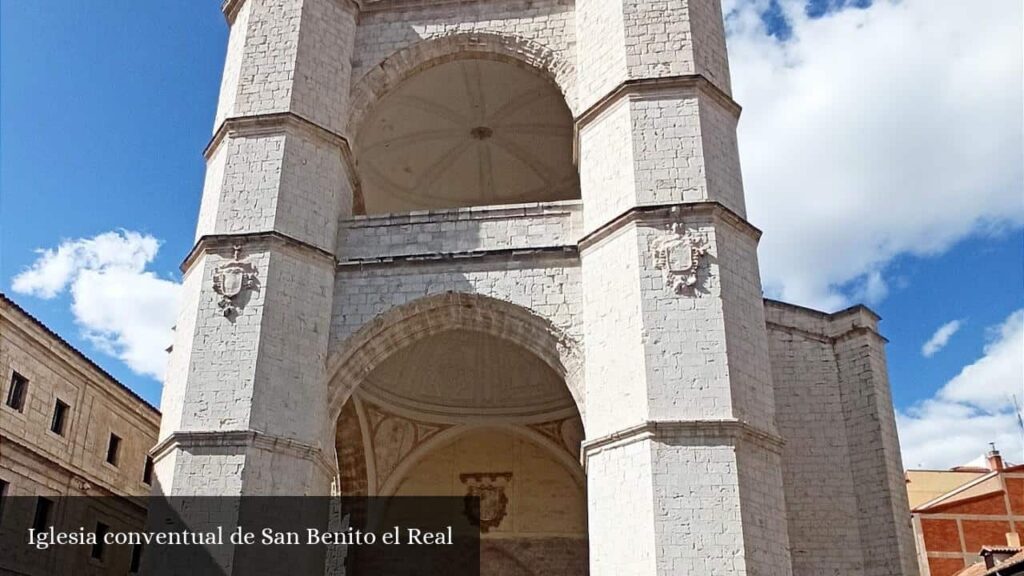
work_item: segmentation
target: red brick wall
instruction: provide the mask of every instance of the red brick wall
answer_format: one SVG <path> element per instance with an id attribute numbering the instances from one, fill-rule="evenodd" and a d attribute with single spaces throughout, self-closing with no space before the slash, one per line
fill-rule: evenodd
<path id="1" fill-rule="evenodd" d="M 1006 545 L 1006 533 L 1010 532 L 1010 523 L 1005 521 L 962 520 L 966 552 L 977 554 L 984 545 Z"/>
<path id="2" fill-rule="evenodd" d="M 1007 533 L 1011 532 L 1011 513 L 1016 521 L 1014 527 L 1018 533 L 1024 532 L 1024 482 L 1024 477 L 1004 477 L 1008 493 L 1000 492 L 971 500 L 934 508 L 927 513 L 918 513 L 922 541 L 925 548 L 922 552 L 927 556 L 931 576 L 951 576 L 978 559 L 978 553 L 984 545 L 1005 545 Z M 950 558 L 950 554 L 960 554 L 960 558 Z M 961 531 L 963 535 L 963 545 L 960 539 Z"/>
<path id="3" fill-rule="evenodd" d="M 922 518 L 921 525 L 926 551 L 931 552 L 961 552 L 961 545 L 956 520 L 944 519 L 930 519 Z"/>
<path id="4" fill-rule="evenodd" d="M 931 576 L 951 576 L 962 569 L 966 566 L 963 560 L 946 558 L 929 558 L 929 567 Z"/>
<path id="5" fill-rule="evenodd" d="M 1024 478 L 1005 478 L 1012 511 L 1016 515 L 1024 515 Z"/>

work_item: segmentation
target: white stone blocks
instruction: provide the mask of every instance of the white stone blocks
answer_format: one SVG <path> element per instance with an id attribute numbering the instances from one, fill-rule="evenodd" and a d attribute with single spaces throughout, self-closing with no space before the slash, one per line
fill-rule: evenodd
<path id="1" fill-rule="evenodd" d="M 443 255 L 516 250 L 531 250 L 574 246 L 581 233 L 582 223 L 582 204 L 578 201 L 556 202 L 412 212 L 404 214 L 372 216 L 359 216 L 343 220 L 340 225 L 337 253 L 345 260 L 370 260 L 413 257 L 422 258 L 439 257 Z"/>
<path id="2" fill-rule="evenodd" d="M 599 101 L 625 81 L 695 75 L 701 75 L 726 94 L 731 90 L 725 44 L 724 24 L 719 0 L 580 0 L 577 4 L 577 34 L 579 50 L 579 89 L 581 108 L 586 109 Z"/>
<path id="3" fill-rule="evenodd" d="M 585 231 L 590 232 L 632 207 L 678 203 L 719 202 L 742 217 L 745 209 L 735 136 L 735 113 L 697 87 L 680 87 L 649 92 L 636 92 L 627 94 L 593 117 L 586 118 L 580 131 L 580 174 L 582 195 L 585 203 Z"/>

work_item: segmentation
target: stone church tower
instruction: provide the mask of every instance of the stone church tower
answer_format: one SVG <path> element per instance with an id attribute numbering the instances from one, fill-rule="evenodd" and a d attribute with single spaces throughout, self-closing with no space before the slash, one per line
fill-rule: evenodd
<path id="1" fill-rule="evenodd" d="M 159 492 L 174 495 L 452 494 L 482 483 L 507 495 L 507 507 L 482 540 L 483 573 L 629 575 L 915 575 L 911 533 L 878 318 L 862 306 L 831 315 L 762 299 L 757 258 L 759 230 L 747 221 L 735 132 L 741 109 L 732 97 L 720 0 L 226 0 L 223 9 L 231 29 L 194 247 L 184 262 L 184 295 L 164 393 L 161 441 L 154 451 Z"/>

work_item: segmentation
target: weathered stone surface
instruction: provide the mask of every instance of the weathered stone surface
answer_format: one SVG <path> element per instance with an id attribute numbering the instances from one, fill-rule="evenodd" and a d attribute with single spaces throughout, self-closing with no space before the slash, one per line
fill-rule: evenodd
<path id="1" fill-rule="evenodd" d="M 143 499 L 152 489 L 146 481 L 147 454 L 157 439 L 160 413 L 11 301 L 0 294 L 0 402 L 0 480 L 4 487 L 2 497 L 19 497 L 20 505 L 3 507 L 4 532 L 0 548 L 4 549 L 3 568 L 18 573 L 42 573 L 39 555 L 23 545 L 23 528 L 32 525 L 35 497 L 86 496 L 60 511 L 55 503 L 50 520 L 57 531 L 77 530 L 83 526 L 92 531 L 99 521 L 118 531 L 140 530 L 144 525 L 146 508 Z M 73 547 L 51 553 L 47 566 L 51 573 L 81 573 L 89 570 L 88 558 Z M 104 551 L 103 563 L 111 569 L 127 574 L 131 559 L 129 547 L 110 547 Z M 15 375 L 26 384 L 20 408 L 8 405 Z M 108 444 L 112 434 L 121 439 L 114 463 L 107 462 Z M 53 430 L 56 402 L 66 405 L 62 425 Z"/>
<path id="2" fill-rule="evenodd" d="M 589 556 L 570 546 L 563 555 L 537 554 L 557 539 L 492 546 L 491 558 L 532 557 L 521 569 L 580 565 L 584 557 L 594 575 L 707 574 L 737 575 L 914 574 L 881 338 L 867 311 L 832 316 L 762 301 L 756 250 L 760 232 L 747 223 L 736 140 L 739 106 L 732 100 L 720 3 L 716 0 L 567 0 L 454 2 L 438 0 L 233 0 L 225 5 L 232 28 L 194 252 L 186 262 L 185 293 L 164 398 L 165 411 L 157 467 L 162 489 L 172 493 L 295 494 L 389 492 L 402 485 L 462 490 L 458 475 L 471 472 L 507 479 L 501 454 L 482 450 L 468 471 L 463 455 L 439 460 L 444 441 L 489 425 L 526 439 L 585 483 Z M 446 170 L 445 186 L 495 190 L 488 151 L 506 153 L 543 174 L 527 146 L 500 141 L 501 130 L 461 125 L 495 96 L 467 95 L 468 109 L 449 114 L 462 97 L 444 103 L 394 89 L 419 72 L 457 59 L 480 59 L 531 71 L 546 81 L 535 88 L 565 99 L 561 128 L 574 123 L 580 201 L 468 207 L 366 216 L 356 137 L 367 121 L 383 134 L 394 128 L 373 114 L 375 104 L 397 92 L 399 105 L 422 111 L 422 125 L 408 135 L 385 139 L 398 170 L 434 185 L 433 172 Z M 429 403 L 405 386 L 372 380 L 398 377 L 431 340 L 444 341 L 455 331 L 485 334 L 541 361 L 489 363 L 530 368 L 569 391 L 557 415 L 495 393 L 486 411 L 461 388 L 454 407 L 438 402 L 442 382 L 428 383 Z M 238 315 L 228 315 L 212 280 L 240 256 L 258 278 L 258 287 L 229 298 Z M 834 506 L 846 518 L 841 527 L 817 526 Z M 540 138 L 556 130 L 541 123 L 519 127 Z M 402 153 L 402 145 L 415 135 L 420 157 Z M 419 461 L 436 463 L 422 477 L 412 473 Z M 422 145 L 435 137 L 464 148 Z M 469 75 L 450 80 L 474 92 Z M 488 365 L 479 350 L 463 356 Z M 444 119 L 459 116 L 458 135 Z M 454 349 L 448 370 L 461 369 Z"/>

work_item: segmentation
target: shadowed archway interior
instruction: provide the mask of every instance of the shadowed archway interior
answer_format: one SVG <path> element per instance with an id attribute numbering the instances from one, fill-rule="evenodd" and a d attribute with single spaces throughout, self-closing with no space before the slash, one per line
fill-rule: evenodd
<path id="1" fill-rule="evenodd" d="M 336 429 L 340 492 L 347 495 L 464 496 L 475 490 L 491 490 L 500 504 L 485 511 L 481 504 L 482 574 L 587 574 L 586 482 L 578 458 L 584 428 L 566 384 L 552 368 L 527 349 L 497 336 L 459 328 L 431 335 L 395 351 L 365 377 L 342 410 Z"/>
<path id="2" fill-rule="evenodd" d="M 455 60 L 432 67 L 405 80 L 376 104 L 356 137 L 355 152 L 367 215 L 419 210 L 579 199 L 578 175 L 572 159 L 573 119 L 557 86 L 526 67 L 493 60 Z"/>

